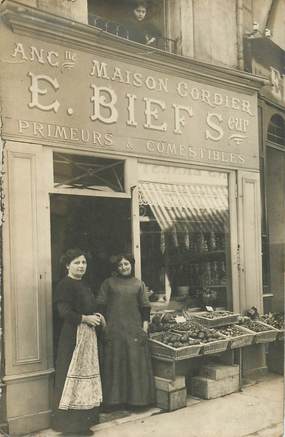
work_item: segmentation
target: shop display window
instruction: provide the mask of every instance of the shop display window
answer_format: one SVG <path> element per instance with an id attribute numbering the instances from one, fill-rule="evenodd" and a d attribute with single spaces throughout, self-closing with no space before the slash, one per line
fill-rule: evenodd
<path id="1" fill-rule="evenodd" d="M 124 192 L 124 161 L 120 160 L 100 158 L 82 155 L 58 153 L 54 153 L 53 158 L 54 182 L 55 188 L 63 188 L 71 190 L 82 189 L 94 191 L 111 192 Z"/>
<path id="2" fill-rule="evenodd" d="M 141 261 L 142 278 L 150 289 L 165 300 L 173 299 L 183 301 L 192 308 L 200 308 L 207 305 L 217 308 L 226 308 L 231 309 L 232 303 L 230 257 L 229 200 L 228 177 L 226 173 L 219 172 L 139 164 L 139 194 Z"/>

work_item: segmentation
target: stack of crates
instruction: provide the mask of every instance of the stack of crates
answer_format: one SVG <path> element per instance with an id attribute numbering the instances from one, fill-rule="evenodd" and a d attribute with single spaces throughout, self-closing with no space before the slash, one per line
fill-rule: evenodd
<path id="1" fill-rule="evenodd" d="M 190 395 L 204 399 L 214 399 L 234 392 L 239 391 L 239 365 L 225 365 L 214 363 L 210 363 L 205 365 L 200 369 L 199 376 L 192 377 L 190 380 Z"/>
<path id="2" fill-rule="evenodd" d="M 160 408 L 169 411 L 173 411 L 185 407 L 187 403 L 187 393 L 184 376 L 178 376 L 173 380 L 155 376 L 156 398 L 156 405 Z"/>

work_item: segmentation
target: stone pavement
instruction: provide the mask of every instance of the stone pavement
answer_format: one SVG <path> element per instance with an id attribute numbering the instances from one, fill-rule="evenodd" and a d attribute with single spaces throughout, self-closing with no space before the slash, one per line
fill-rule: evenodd
<path id="1" fill-rule="evenodd" d="M 284 415 L 283 396 L 283 376 L 270 374 L 255 384 L 244 387 L 242 391 L 216 399 L 204 400 L 189 398 L 187 407 L 173 412 L 162 413 L 157 408 L 141 414 L 136 414 L 109 422 L 98 425 L 93 428 L 95 437 L 227 437 L 283 437 L 283 419 Z M 40 433 L 30 434 L 29 437 L 56 437 L 61 435 L 50 430 L 45 430 Z"/>

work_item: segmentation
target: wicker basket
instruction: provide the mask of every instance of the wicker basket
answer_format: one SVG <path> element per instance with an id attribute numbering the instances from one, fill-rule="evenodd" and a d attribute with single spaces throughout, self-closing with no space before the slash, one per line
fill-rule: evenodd
<path id="1" fill-rule="evenodd" d="M 229 340 L 227 337 L 223 336 L 225 338 L 217 340 L 204 344 L 203 345 L 201 349 L 200 354 L 206 355 L 210 354 L 214 354 L 222 352 L 226 350 L 228 346 L 229 342 Z"/>
<path id="2" fill-rule="evenodd" d="M 235 314 L 228 311 L 228 315 L 215 318 L 216 319 L 210 319 L 206 317 L 203 316 L 208 313 L 202 312 L 200 313 L 193 314 L 193 318 L 194 318 L 202 324 L 207 327 L 212 328 L 218 327 L 231 324 L 235 324 L 238 323 L 239 314 Z"/>
<path id="3" fill-rule="evenodd" d="M 255 322 L 264 326 L 268 328 L 268 330 L 260 332 L 256 332 L 255 335 L 255 342 L 256 344 L 272 342 L 276 340 L 279 332 L 279 330 L 275 328 L 260 321 L 255 321 Z"/>
<path id="4" fill-rule="evenodd" d="M 169 345 L 165 344 L 155 338 L 159 338 L 160 334 L 153 334 L 149 339 L 150 347 L 152 356 L 171 359 L 173 361 L 186 359 L 197 356 L 199 355 L 202 345 L 203 344 L 191 345 L 179 348 L 175 348 Z"/>
<path id="5" fill-rule="evenodd" d="M 243 347 L 251 345 L 254 341 L 255 336 L 255 332 L 252 331 L 244 327 L 238 326 L 238 328 L 242 331 L 241 335 L 234 336 L 229 338 L 229 343 L 228 347 L 231 349 L 234 349 Z"/>

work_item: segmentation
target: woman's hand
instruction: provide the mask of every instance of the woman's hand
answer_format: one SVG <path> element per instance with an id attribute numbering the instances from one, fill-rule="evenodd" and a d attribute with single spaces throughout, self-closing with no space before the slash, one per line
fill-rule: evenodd
<path id="1" fill-rule="evenodd" d="M 102 323 L 100 323 L 103 328 L 105 328 L 107 324 L 104 316 L 100 313 L 96 313 L 94 314 L 100 317 L 100 322 Z"/>
<path id="2" fill-rule="evenodd" d="M 146 45 L 150 45 L 154 43 L 156 40 L 156 38 L 154 37 L 149 37 L 147 34 L 146 37 Z"/>
<path id="3" fill-rule="evenodd" d="M 100 325 L 101 323 L 101 318 L 99 314 L 94 314 L 90 315 L 82 315 L 82 322 L 87 324 L 87 325 L 95 327 Z"/>
<path id="4" fill-rule="evenodd" d="M 143 329 L 146 334 L 148 334 L 149 330 L 149 325 L 148 321 L 143 321 Z"/>

